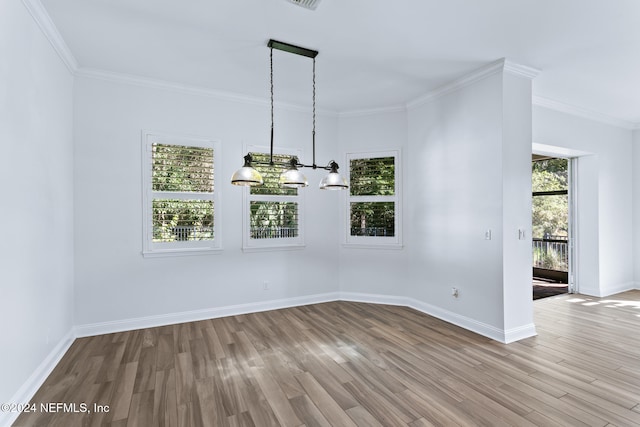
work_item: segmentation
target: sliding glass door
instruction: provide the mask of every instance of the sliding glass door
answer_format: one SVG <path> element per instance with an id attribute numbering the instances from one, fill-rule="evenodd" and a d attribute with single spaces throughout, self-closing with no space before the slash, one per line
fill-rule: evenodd
<path id="1" fill-rule="evenodd" d="M 532 237 L 534 292 L 534 298 L 538 298 L 568 292 L 571 253 L 570 252 L 570 169 L 570 161 L 565 159 L 534 155 L 532 165 Z"/>

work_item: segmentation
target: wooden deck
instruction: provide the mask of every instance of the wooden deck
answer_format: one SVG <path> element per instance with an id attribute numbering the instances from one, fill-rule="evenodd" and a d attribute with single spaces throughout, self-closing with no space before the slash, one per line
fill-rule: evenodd
<path id="1" fill-rule="evenodd" d="M 109 412 L 47 414 L 40 412 L 21 415 L 14 426 L 67 426 L 337 426 L 507 426 L 640 426 L 640 290 L 602 299 L 571 295 L 548 298 L 534 302 L 538 336 L 508 345 L 501 344 L 407 308 L 344 302 L 335 302 L 79 339 L 73 345 L 32 401 L 36 402 L 58 402 L 108 406 Z"/>

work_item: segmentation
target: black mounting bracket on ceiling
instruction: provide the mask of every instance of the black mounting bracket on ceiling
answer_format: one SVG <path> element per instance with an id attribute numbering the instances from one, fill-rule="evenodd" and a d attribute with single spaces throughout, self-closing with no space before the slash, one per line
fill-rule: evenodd
<path id="1" fill-rule="evenodd" d="M 318 51 L 313 50 L 282 42 L 270 39 L 267 45 L 268 47 L 295 54 L 308 57 L 310 58 L 314 58 L 318 55 Z"/>

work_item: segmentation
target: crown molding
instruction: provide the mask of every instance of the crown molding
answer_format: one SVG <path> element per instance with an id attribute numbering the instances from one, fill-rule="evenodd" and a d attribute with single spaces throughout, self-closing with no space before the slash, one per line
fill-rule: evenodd
<path id="1" fill-rule="evenodd" d="M 219 91 L 197 86 L 185 85 L 169 81 L 130 74 L 83 67 L 77 70 L 76 75 L 78 77 L 100 80 L 111 82 L 177 92 L 192 95 L 211 97 L 229 101 L 238 102 L 263 106 L 270 104 L 266 98 L 252 97 L 231 92 Z"/>
<path id="2" fill-rule="evenodd" d="M 225 101 L 242 103 L 251 105 L 266 106 L 270 105 L 269 99 L 240 94 L 232 92 L 221 91 L 198 86 L 186 85 L 178 83 L 136 75 L 83 67 L 78 69 L 75 74 L 78 77 L 101 80 L 111 82 L 131 85 L 181 93 L 189 95 L 209 97 Z M 312 111 L 311 107 L 307 107 L 289 103 L 275 102 L 274 105 L 278 108 L 293 111 L 308 113 Z M 317 113 L 328 116 L 336 116 L 339 114 L 335 111 L 322 109 L 317 109 Z"/>
<path id="3" fill-rule="evenodd" d="M 516 63 L 508 59 L 504 59 L 504 71 L 512 74 L 530 79 L 533 79 L 539 75 L 541 71 L 539 69 Z"/>
<path id="4" fill-rule="evenodd" d="M 640 123 L 635 123 L 626 120 L 613 117 L 597 112 L 541 96 L 533 95 L 532 100 L 533 105 L 549 109 L 598 122 L 621 128 L 632 130 L 640 129 Z"/>
<path id="5" fill-rule="evenodd" d="M 75 74 L 78 69 L 78 62 L 71 51 L 54 24 L 45 8 L 39 0 L 22 0 L 23 4 L 36 23 L 39 27 L 43 34 L 50 43 L 71 74 Z"/>
<path id="6" fill-rule="evenodd" d="M 443 86 L 406 104 L 387 107 L 339 112 L 332 110 L 318 109 L 318 114 L 344 118 L 365 116 L 388 113 L 405 112 L 410 109 L 423 105 L 447 94 L 463 88 L 486 78 L 503 70 L 509 73 L 532 79 L 540 72 L 536 68 L 520 65 L 504 59 L 500 59 Z M 75 64 L 74 76 L 177 92 L 190 95 L 211 97 L 222 100 L 253 105 L 270 106 L 268 99 L 188 85 L 140 76 L 89 68 L 78 68 L 75 59 L 71 56 Z M 533 95 L 531 104 L 568 114 L 631 130 L 640 130 L 640 124 L 616 118 L 541 96 Z M 279 109 L 309 113 L 311 108 L 289 103 L 274 102 Z M 26 1 L 38 1 L 36 0 L 22 0 Z"/>
<path id="7" fill-rule="evenodd" d="M 503 58 L 479 68 L 472 72 L 461 77 L 411 101 L 406 104 L 406 109 L 412 109 L 428 103 L 438 98 L 466 87 L 489 77 L 503 70 L 504 68 L 505 59 Z"/>
<path id="8" fill-rule="evenodd" d="M 404 105 L 397 105 L 393 106 L 383 107 L 377 108 L 357 110 L 352 110 L 342 111 L 337 114 L 341 118 L 346 118 L 366 116 L 374 115 L 379 114 L 384 114 L 402 112 L 406 112 L 408 108 Z"/>
<path id="9" fill-rule="evenodd" d="M 479 68 L 474 71 L 440 87 L 422 96 L 410 101 L 406 105 L 407 109 L 411 109 L 423 105 L 443 96 L 473 84 L 491 76 L 499 72 L 504 72 L 531 79 L 535 78 L 540 72 L 538 69 L 516 63 L 505 58 L 502 58 Z"/>

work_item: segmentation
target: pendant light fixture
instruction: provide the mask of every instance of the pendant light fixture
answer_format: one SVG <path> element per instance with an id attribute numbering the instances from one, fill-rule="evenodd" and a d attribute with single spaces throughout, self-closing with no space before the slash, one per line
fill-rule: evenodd
<path id="1" fill-rule="evenodd" d="M 323 169 L 329 171 L 328 175 L 321 180 L 319 188 L 325 190 L 343 190 L 348 188 L 347 182 L 338 172 L 339 165 L 332 159 L 327 166 L 317 166 L 316 161 L 315 150 L 316 104 L 315 59 L 319 51 L 312 50 L 270 39 L 267 45 L 270 49 L 270 83 L 271 105 L 271 123 L 270 156 L 269 165 L 273 167 L 274 135 L 274 100 L 273 77 L 273 48 L 311 58 L 313 62 L 312 131 L 312 147 L 313 161 L 311 165 L 300 163 L 296 157 L 290 160 L 289 168 L 280 175 L 279 184 L 285 187 L 299 188 L 308 186 L 308 181 L 299 168 Z M 245 161 L 243 166 L 232 175 L 231 184 L 245 186 L 255 186 L 264 184 L 261 174 L 252 166 L 253 159 L 249 153 L 244 157 Z"/>
<path id="2" fill-rule="evenodd" d="M 235 185 L 252 186 L 263 185 L 263 179 L 261 175 L 257 170 L 252 167 L 252 156 L 248 154 L 244 156 L 244 163 L 243 167 L 238 170 L 233 174 L 231 183 Z"/>

